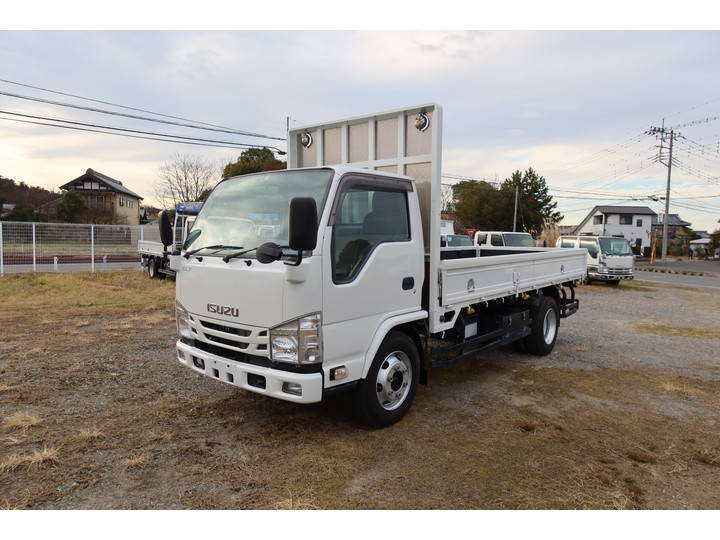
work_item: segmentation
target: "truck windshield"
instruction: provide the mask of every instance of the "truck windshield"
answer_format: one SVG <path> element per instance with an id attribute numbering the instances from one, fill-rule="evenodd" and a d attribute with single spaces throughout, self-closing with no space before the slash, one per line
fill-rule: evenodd
<path id="1" fill-rule="evenodd" d="M 222 245 L 251 248 L 270 241 L 285 247 L 288 243 L 288 218 L 290 200 L 297 196 L 314 197 L 320 215 L 333 171 L 324 169 L 308 170 L 280 171 L 247 175 L 226 180 L 217 185 L 203 206 L 183 247 L 186 250 L 205 245 Z M 243 256 L 255 257 L 254 251 Z"/>
<path id="2" fill-rule="evenodd" d="M 447 246 L 451 247 L 474 246 L 473 242 L 471 238 L 465 235 L 447 235 Z"/>
<path id="3" fill-rule="evenodd" d="M 599 238 L 601 252 L 606 255 L 632 255 L 632 251 L 628 242 L 625 238 Z"/>
<path id="4" fill-rule="evenodd" d="M 535 245 L 532 236 L 528 233 L 503 233 L 504 240 L 506 246 L 521 247 L 535 247 Z"/>

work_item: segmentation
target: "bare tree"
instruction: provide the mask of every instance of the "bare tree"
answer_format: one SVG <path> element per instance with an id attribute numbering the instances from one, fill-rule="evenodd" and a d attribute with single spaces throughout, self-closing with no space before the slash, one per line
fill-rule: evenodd
<path id="1" fill-rule="evenodd" d="M 443 184 L 441 188 L 441 212 L 453 212 L 454 198 L 454 193 L 451 185 Z"/>
<path id="2" fill-rule="evenodd" d="M 219 169 L 217 165 L 203 158 L 177 154 L 161 166 L 159 174 L 159 179 L 154 185 L 155 192 L 158 199 L 165 208 L 172 207 L 178 202 L 200 200 L 202 195 L 210 189 L 215 181 L 219 179 Z"/>

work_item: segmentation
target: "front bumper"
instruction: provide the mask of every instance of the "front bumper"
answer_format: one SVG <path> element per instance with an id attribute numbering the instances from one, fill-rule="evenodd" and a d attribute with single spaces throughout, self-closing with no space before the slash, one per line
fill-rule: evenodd
<path id="1" fill-rule="evenodd" d="M 178 360 L 184 365 L 203 375 L 240 388 L 279 399 L 300 403 L 315 403 L 321 401 L 323 392 L 323 378 L 321 373 L 296 373 L 231 361 L 188 345 L 178 340 L 176 344 Z M 292 383 L 300 385 L 302 394 L 296 395 L 283 391 L 283 383 Z"/>
<path id="2" fill-rule="evenodd" d="M 622 280 L 630 280 L 634 279 L 634 274 L 614 274 L 608 273 L 588 272 L 588 278 L 592 280 L 603 280 L 607 281 Z"/>

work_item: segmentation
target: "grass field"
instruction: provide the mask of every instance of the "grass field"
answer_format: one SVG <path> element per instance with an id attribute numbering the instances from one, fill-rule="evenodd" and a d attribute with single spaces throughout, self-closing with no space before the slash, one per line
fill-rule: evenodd
<path id="1" fill-rule="evenodd" d="M 502 349 L 463 364 L 432 373 L 429 386 L 420 388 L 409 415 L 396 426 L 376 431 L 360 428 L 353 421 L 348 397 L 306 407 L 264 398 L 197 375 L 174 360 L 173 281 L 148 280 L 140 271 L 115 274 L 9 275 L 0 280 L 0 508 L 719 508 L 720 502 L 720 364 L 719 355 L 720 299 L 709 292 L 636 286 L 580 288 L 581 312 L 564 322 L 555 352 L 548 357 L 537 358 Z"/>

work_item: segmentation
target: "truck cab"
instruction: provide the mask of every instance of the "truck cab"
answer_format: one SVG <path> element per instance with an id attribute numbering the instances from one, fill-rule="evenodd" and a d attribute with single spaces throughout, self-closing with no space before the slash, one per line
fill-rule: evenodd
<path id="1" fill-rule="evenodd" d="M 634 257 L 629 242 L 623 237 L 581 235 L 577 236 L 562 236 L 557 240 L 556 247 L 565 248 L 584 248 L 587 252 L 587 278 L 588 282 L 593 280 L 602 281 L 612 285 L 618 285 L 621 280 L 632 280 L 634 276 L 633 271 Z"/>
<path id="2" fill-rule="evenodd" d="M 474 243 L 478 246 L 513 247 L 535 247 L 535 243 L 532 236 L 529 233 L 521 232 L 485 231 L 476 231 L 474 237 Z"/>

